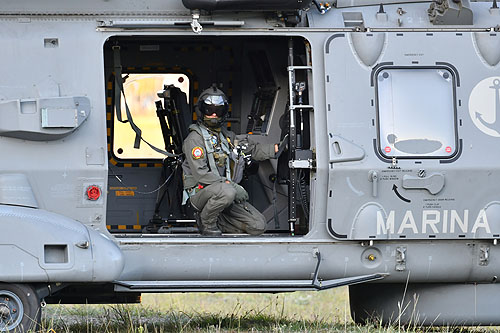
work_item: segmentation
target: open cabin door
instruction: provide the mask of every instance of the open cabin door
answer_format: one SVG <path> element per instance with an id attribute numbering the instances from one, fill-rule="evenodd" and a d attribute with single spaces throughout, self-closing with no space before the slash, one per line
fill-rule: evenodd
<path id="1" fill-rule="evenodd" d="M 473 45 L 489 45 L 488 34 L 472 33 L 381 32 L 377 33 L 338 33 L 330 36 L 325 43 L 326 93 L 329 145 L 328 232 L 338 240 L 498 238 L 500 234 L 500 197 L 496 184 L 500 181 L 498 148 L 500 131 L 496 124 L 500 115 L 500 79 L 492 66 L 485 66 L 485 54 Z"/>

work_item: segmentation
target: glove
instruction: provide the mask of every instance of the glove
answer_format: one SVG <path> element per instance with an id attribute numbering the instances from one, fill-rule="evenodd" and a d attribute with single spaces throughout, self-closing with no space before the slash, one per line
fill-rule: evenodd
<path id="1" fill-rule="evenodd" d="M 236 191 L 235 199 L 233 200 L 237 203 L 240 203 L 248 200 L 249 198 L 249 196 L 247 192 L 243 187 L 236 183 L 232 183 L 232 184 Z"/>
<path id="2" fill-rule="evenodd" d="M 236 135 L 234 139 L 234 145 L 237 146 L 248 146 L 249 143 L 248 136 L 247 134 L 239 134 L 241 135 Z"/>
<path id="3" fill-rule="evenodd" d="M 288 149 L 288 134 L 286 134 L 282 140 L 280 142 L 278 146 L 278 150 L 275 155 L 276 158 L 278 158 L 284 151 Z"/>

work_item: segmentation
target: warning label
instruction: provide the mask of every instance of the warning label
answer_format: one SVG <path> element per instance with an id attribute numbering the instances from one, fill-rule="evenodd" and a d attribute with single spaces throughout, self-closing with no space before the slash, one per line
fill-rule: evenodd
<path id="1" fill-rule="evenodd" d="M 115 194 L 117 197 L 131 196 L 135 196 L 135 192 L 133 191 L 116 191 Z"/>

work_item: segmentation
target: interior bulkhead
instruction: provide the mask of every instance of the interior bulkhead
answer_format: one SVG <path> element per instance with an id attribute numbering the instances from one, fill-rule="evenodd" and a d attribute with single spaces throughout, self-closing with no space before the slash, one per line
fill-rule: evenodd
<path id="1" fill-rule="evenodd" d="M 312 137 L 311 68 L 310 46 L 307 40 L 298 37 L 234 36 L 175 37 L 171 36 L 121 36 L 111 38 L 104 44 L 109 169 L 107 207 L 107 229 L 117 235 L 199 235 L 189 202 L 184 204 L 182 177 L 182 142 L 187 135 L 189 125 L 197 121 L 194 107 L 201 92 L 215 83 L 227 95 L 229 104 L 228 129 L 238 134 L 247 134 L 255 141 L 265 143 L 278 143 L 285 140 L 288 148 L 276 159 L 257 163 L 249 156 L 245 157 L 246 165 L 242 185 L 249 194 L 249 202 L 265 216 L 267 223 L 266 235 L 305 235 L 309 229 L 310 183 L 310 168 L 295 167 L 294 161 L 313 163 Z M 141 130 L 139 149 L 137 144 L 138 136 L 131 126 L 131 122 Z M 157 150 L 164 150 L 176 157 L 165 156 Z M 290 133 L 290 113 L 295 125 Z M 121 71 L 122 83 L 114 76 Z M 118 87 L 123 83 L 123 91 Z"/>

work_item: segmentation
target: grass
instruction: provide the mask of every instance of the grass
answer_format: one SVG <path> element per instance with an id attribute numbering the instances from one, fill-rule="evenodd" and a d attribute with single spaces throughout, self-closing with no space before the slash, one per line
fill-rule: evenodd
<path id="1" fill-rule="evenodd" d="M 430 328 L 412 327 L 408 328 L 393 326 L 387 327 L 375 324 L 363 326 L 353 323 L 349 314 L 347 287 L 320 292 L 303 292 L 272 294 L 255 294 L 227 293 L 149 294 L 143 295 L 143 304 L 129 305 L 88 305 L 74 306 L 50 305 L 45 308 L 42 324 L 42 332 L 53 333 L 67 332 L 104 333 L 118 332 L 137 333 L 153 332 L 158 333 L 171 332 L 368 332 L 400 333 L 412 332 L 499 332 L 493 328 L 468 328 L 458 327 Z"/>

